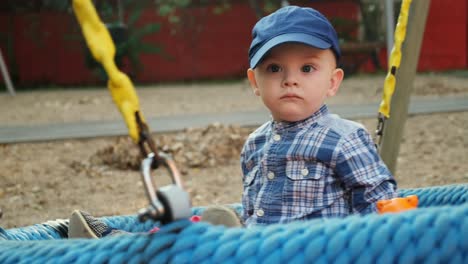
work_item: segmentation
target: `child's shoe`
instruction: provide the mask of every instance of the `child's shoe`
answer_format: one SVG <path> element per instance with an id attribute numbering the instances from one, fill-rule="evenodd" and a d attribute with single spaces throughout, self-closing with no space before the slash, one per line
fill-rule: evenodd
<path id="1" fill-rule="evenodd" d="M 223 225 L 227 227 L 242 227 L 243 225 L 241 218 L 238 214 L 233 208 L 226 206 L 209 206 L 203 212 L 201 216 L 201 221 L 210 223 L 214 225 Z"/>
<path id="2" fill-rule="evenodd" d="M 71 214 L 68 230 L 68 238 L 101 238 L 107 236 L 128 233 L 121 230 L 117 230 L 108 226 L 107 224 L 97 218 L 92 216 L 88 213 L 83 211 L 76 210 Z"/>

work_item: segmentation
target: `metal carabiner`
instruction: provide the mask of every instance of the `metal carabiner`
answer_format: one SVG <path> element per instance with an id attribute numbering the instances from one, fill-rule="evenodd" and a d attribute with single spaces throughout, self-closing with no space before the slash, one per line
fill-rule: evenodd
<path id="1" fill-rule="evenodd" d="M 149 219 L 160 221 L 164 224 L 177 220 L 191 217 L 191 203 L 189 195 L 183 188 L 180 174 L 171 156 L 165 153 L 159 153 L 159 161 L 156 161 L 157 164 L 162 165 L 168 170 L 172 178 L 173 184 L 156 189 L 151 176 L 151 170 L 155 161 L 156 156 L 154 153 L 150 153 L 142 162 L 141 167 L 141 173 L 146 193 L 150 203 L 150 205 L 146 208 L 141 209 L 138 214 L 139 221 L 145 221 Z"/>
<path id="2" fill-rule="evenodd" d="M 151 137 L 147 124 L 143 121 L 138 112 L 135 112 L 139 133 L 139 139 L 138 143 L 141 153 L 144 158 L 141 164 L 141 173 L 145 191 L 149 200 L 149 206 L 140 210 L 137 216 L 141 222 L 150 219 L 160 221 L 164 224 L 176 220 L 191 217 L 191 202 L 188 193 L 184 190 L 180 173 L 176 166 L 174 161 L 169 154 L 162 152 L 157 152 L 155 144 Z M 159 167 L 162 165 L 167 169 L 171 177 L 173 184 L 156 189 L 151 176 L 151 170 Z"/>

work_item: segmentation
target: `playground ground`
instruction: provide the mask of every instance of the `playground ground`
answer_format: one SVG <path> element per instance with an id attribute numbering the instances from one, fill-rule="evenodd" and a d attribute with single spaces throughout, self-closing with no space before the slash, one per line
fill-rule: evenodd
<path id="1" fill-rule="evenodd" d="M 133 214 L 148 204 L 138 171 L 133 169 L 138 159 L 136 146 L 125 137 L 101 137 L 86 139 L 77 139 L 11 144 L 0 144 L 0 207 L 3 211 L 0 226 L 7 228 L 19 227 L 61 218 L 68 218 L 73 209 L 84 209 L 98 216 Z M 198 206 L 239 202 L 242 190 L 238 156 L 243 140 L 253 128 L 229 127 L 213 124 L 203 128 L 191 129 L 169 134 L 154 134 L 159 147 L 173 153 L 182 172 L 186 188 L 190 192 L 193 205 Z M 468 112 L 454 112 L 410 116 L 407 121 L 399 155 L 396 176 L 400 188 L 408 188 L 461 183 L 468 183 Z M 102 87 L 94 89 L 59 89 L 51 91 L 36 91 L 20 92 L 14 98 L 4 93 L 0 95 L 0 125 L 10 126 L 59 123 L 94 122 L 122 119 L 106 89 Z M 137 87 L 143 113 L 148 117 L 178 115 L 186 113 L 195 114 L 256 110 L 262 108 L 260 101 L 253 94 L 245 81 L 235 81 L 227 83 L 179 84 Z M 468 72 L 443 74 L 421 74 L 416 77 L 413 95 L 419 98 L 458 97 L 468 97 Z M 355 76 L 345 79 L 338 96 L 329 100 L 330 104 L 358 104 L 380 100 L 384 75 L 372 76 Z M 360 120 L 371 132 L 375 129 L 375 119 Z M 167 177 L 156 176 L 158 185 L 169 184 Z M 163 171 L 157 170 L 154 174 L 158 175 Z"/>

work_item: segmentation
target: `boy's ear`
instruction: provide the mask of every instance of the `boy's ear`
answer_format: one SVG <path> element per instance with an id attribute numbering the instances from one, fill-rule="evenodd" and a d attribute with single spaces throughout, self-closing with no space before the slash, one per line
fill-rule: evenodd
<path id="1" fill-rule="evenodd" d="M 247 71 L 247 77 L 255 95 L 259 96 L 260 95 L 260 91 L 259 91 L 255 76 L 254 71 L 253 69 L 249 68 Z"/>
<path id="2" fill-rule="evenodd" d="M 341 68 L 337 68 L 333 70 L 333 71 L 330 82 L 330 87 L 327 93 L 327 96 L 330 97 L 335 96 L 338 91 L 342 81 L 344 77 L 344 72 Z"/>

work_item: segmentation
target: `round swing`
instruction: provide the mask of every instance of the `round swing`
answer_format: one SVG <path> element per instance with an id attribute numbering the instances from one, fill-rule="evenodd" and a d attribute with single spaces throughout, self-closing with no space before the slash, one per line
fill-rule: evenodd
<path id="1" fill-rule="evenodd" d="M 130 235 L 104 237 L 100 239 L 68 239 L 68 219 L 57 220 L 20 228 L 0 229 L 0 263 L 155 263 L 380 263 L 468 263 L 468 185 L 464 184 L 399 190 L 399 197 L 418 196 L 418 206 L 416 210 L 387 214 L 356 215 L 344 218 L 318 219 L 287 224 L 275 224 L 263 227 L 243 228 L 228 228 L 200 222 L 195 224 L 186 219 L 193 215 L 200 215 L 206 207 L 191 207 L 189 197 L 183 188 L 177 167 L 169 155 L 157 151 L 143 116 L 139 110 L 138 99 L 129 78 L 117 69 L 113 61 L 115 48 L 108 32 L 100 21 L 90 0 L 73 0 L 73 7 L 94 58 L 103 65 L 109 77 L 109 89 L 127 124 L 131 138 L 138 144 L 145 158 L 142 162 L 141 173 L 150 205 L 135 215 L 101 217 L 100 219 L 111 227 L 134 233 Z M 151 171 L 162 166 L 169 170 L 174 184 L 155 189 L 151 178 Z M 384 89 L 389 92 L 400 58 L 392 52 L 393 63 Z M 382 135 L 384 122 L 388 116 L 388 93 L 381 106 L 385 109 L 379 116 L 378 136 Z M 410 1 L 404 0 L 397 30 L 405 23 Z M 158 225 L 159 231 L 150 235 L 147 231 Z M 239 212 L 243 209 L 240 204 L 231 204 L 233 208 Z M 395 47 L 398 53 L 399 46 L 397 42 Z"/>

